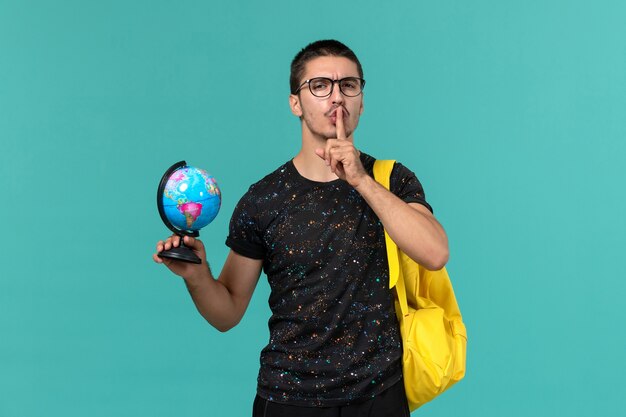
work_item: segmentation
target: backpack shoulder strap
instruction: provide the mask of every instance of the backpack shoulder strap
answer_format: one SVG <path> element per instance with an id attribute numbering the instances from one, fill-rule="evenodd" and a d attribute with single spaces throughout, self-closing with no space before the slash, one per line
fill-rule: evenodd
<path id="1" fill-rule="evenodd" d="M 403 315 L 408 314 L 408 307 L 405 284 L 401 276 L 401 272 L 399 254 L 399 250 L 397 246 L 385 230 L 384 232 L 389 269 L 389 289 L 396 287 L 396 291 L 398 295 L 398 301 Z M 394 160 L 375 160 L 373 171 L 375 180 L 389 190 L 390 188 L 390 178 L 395 162 Z"/>
<path id="2" fill-rule="evenodd" d="M 389 288 L 393 288 L 397 283 L 400 272 L 400 268 L 397 247 L 395 243 L 389 236 L 385 229 L 385 237 L 389 267 L 390 279 Z M 390 189 L 390 178 L 395 162 L 394 160 L 376 160 L 373 167 L 374 179 L 382 185 L 388 190 Z"/>

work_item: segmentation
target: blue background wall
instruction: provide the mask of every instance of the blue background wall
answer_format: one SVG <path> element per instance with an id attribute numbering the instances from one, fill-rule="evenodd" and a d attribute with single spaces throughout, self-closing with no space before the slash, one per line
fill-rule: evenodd
<path id="1" fill-rule="evenodd" d="M 295 154 L 299 147 L 299 121 L 289 113 L 287 98 L 290 59 L 311 40 L 333 37 L 351 45 L 362 61 L 367 81 L 365 109 L 355 143 L 378 158 L 397 158 L 416 171 L 451 241 L 450 271 L 470 335 L 467 379 L 415 414 L 427 416 L 623 415 L 625 333 L 622 303 L 626 286 L 621 266 L 626 246 L 626 201 L 622 185 L 626 179 L 626 3 L 619 1 L 492 1 L 312 2 L 302 5 L 290 2 L 127 1 L 0 1 L 0 246 L 0 416 L 249 416 L 261 349 L 267 340 L 267 283 L 262 279 L 243 322 L 228 334 L 217 333 L 197 314 L 182 281 L 151 261 L 155 241 L 167 235 L 154 204 L 156 185 L 165 169 L 180 159 L 209 170 L 219 182 L 224 197 L 221 215 L 202 232 L 215 273 L 219 271 L 227 252 L 224 242 L 231 210 L 250 184 Z"/>

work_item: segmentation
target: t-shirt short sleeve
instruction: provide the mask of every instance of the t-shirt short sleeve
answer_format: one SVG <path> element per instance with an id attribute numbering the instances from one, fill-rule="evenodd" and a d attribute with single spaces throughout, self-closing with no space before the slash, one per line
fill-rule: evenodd
<path id="1" fill-rule="evenodd" d="M 418 203 L 423 205 L 433 212 L 431 205 L 426 200 L 425 194 L 422 185 L 413 172 L 400 163 L 396 162 L 391 175 L 390 180 L 391 191 L 406 203 Z"/>
<path id="2" fill-rule="evenodd" d="M 253 200 L 251 190 L 249 190 L 241 199 L 237 205 L 230 220 L 229 229 L 229 234 L 226 240 L 226 245 L 239 254 L 246 257 L 256 259 L 264 259 L 266 251 L 261 237 L 261 233 L 258 225 L 257 206 Z"/>

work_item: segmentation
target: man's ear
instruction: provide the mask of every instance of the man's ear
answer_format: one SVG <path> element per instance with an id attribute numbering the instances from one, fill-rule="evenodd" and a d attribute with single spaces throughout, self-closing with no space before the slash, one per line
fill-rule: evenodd
<path id="1" fill-rule="evenodd" d="M 302 110 L 300 102 L 300 99 L 298 95 L 290 94 L 289 98 L 289 102 L 292 113 L 298 117 L 302 117 Z"/>
<path id="2" fill-rule="evenodd" d="M 364 110 L 364 101 L 362 97 L 361 101 L 359 115 L 363 115 L 362 114 Z"/>

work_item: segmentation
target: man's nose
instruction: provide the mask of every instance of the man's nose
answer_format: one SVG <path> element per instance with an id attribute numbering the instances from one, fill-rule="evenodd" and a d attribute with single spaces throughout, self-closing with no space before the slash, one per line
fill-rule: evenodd
<path id="1" fill-rule="evenodd" d="M 341 91 L 340 85 L 338 80 L 334 80 L 333 83 L 333 87 L 331 95 L 332 101 L 334 103 L 343 103 L 344 101 L 344 96 L 342 92 Z"/>

